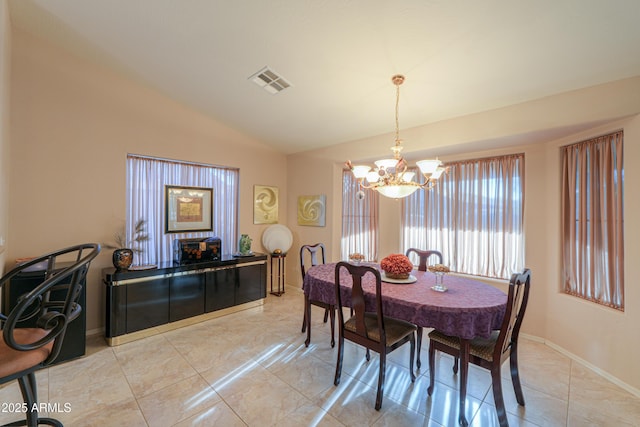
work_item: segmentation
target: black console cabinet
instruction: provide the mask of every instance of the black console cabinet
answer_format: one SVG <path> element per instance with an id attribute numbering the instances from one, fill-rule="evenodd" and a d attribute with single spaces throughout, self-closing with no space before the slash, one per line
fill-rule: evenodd
<path id="1" fill-rule="evenodd" d="M 54 362 L 55 364 L 80 357 L 85 354 L 86 339 L 86 293 L 85 289 L 86 281 L 83 281 L 79 303 L 82 308 L 81 314 L 68 325 L 60 353 Z M 20 273 L 9 281 L 2 289 L 2 314 L 8 314 L 17 304 L 18 298 L 22 295 L 34 289 L 45 280 L 45 276 L 46 264 L 40 270 L 37 266 L 30 267 L 31 271 Z M 18 323 L 18 327 L 31 327 L 35 326 L 35 318 Z M 52 298 L 64 298 L 66 290 L 61 289 L 53 291 Z M 61 264 L 61 269 L 65 266 Z"/>
<path id="2" fill-rule="evenodd" d="M 224 257 L 219 261 L 188 264 L 163 263 L 153 270 L 133 271 L 117 271 L 113 268 L 103 269 L 103 280 L 106 287 L 106 297 L 107 305 L 105 334 L 109 343 L 115 345 L 138 338 L 130 334 L 165 325 L 184 320 L 253 302 L 260 301 L 266 297 L 266 255 L 256 254 L 249 257 Z"/>

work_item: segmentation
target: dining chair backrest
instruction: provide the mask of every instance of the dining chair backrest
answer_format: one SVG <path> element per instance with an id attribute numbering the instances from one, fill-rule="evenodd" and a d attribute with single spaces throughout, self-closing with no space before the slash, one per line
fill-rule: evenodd
<path id="1" fill-rule="evenodd" d="M 351 330 L 343 330 L 346 337 L 350 340 L 365 346 L 375 348 L 379 347 L 384 348 L 386 345 L 386 334 L 382 309 L 381 276 L 378 270 L 373 267 L 361 265 L 355 265 L 345 262 L 339 262 L 336 266 L 335 273 L 336 297 L 339 320 L 339 326 L 343 329 L 344 321 L 342 310 L 343 305 L 342 300 L 340 281 L 341 270 L 346 269 L 351 276 L 352 280 L 351 295 L 351 307 L 353 310 L 353 317 L 355 320 L 355 331 Z M 365 314 L 367 311 L 365 305 L 365 298 L 362 284 L 364 276 L 370 273 L 375 279 L 375 312 L 377 319 L 377 332 L 374 338 L 368 330 L 365 320 Z"/>
<path id="2" fill-rule="evenodd" d="M 512 274 L 509 285 L 506 310 L 495 347 L 493 356 L 494 360 L 505 360 L 515 348 L 512 348 L 517 345 L 519 333 L 526 309 L 529 295 L 531 273 L 530 269 L 524 269 L 522 273 L 516 273 Z"/>
<path id="3" fill-rule="evenodd" d="M 419 258 L 419 264 L 418 271 L 427 271 L 427 261 L 429 257 L 434 256 L 438 258 L 438 263 L 441 264 L 443 263 L 443 257 L 441 252 L 436 250 L 422 250 L 414 248 L 409 248 L 406 252 L 407 258 L 413 252 L 417 254 Z"/>
<path id="4" fill-rule="evenodd" d="M 306 270 L 311 267 L 321 264 L 325 264 L 325 248 L 323 243 L 317 243 L 312 245 L 303 245 L 300 250 L 300 266 L 302 278 L 304 280 L 306 274 Z"/>

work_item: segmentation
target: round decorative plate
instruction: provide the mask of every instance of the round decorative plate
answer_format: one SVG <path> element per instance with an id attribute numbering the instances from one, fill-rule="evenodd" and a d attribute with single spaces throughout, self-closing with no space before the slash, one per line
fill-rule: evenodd
<path id="1" fill-rule="evenodd" d="M 142 265 L 133 265 L 128 268 L 128 270 L 133 271 L 137 271 L 148 270 L 157 268 L 158 267 L 154 264 L 146 264 Z"/>
<path id="2" fill-rule="evenodd" d="M 406 279 L 396 279 L 388 278 L 384 272 L 382 272 L 381 277 L 384 282 L 396 284 L 409 284 L 414 283 L 418 280 L 415 276 L 411 275 Z"/>
<path id="3" fill-rule="evenodd" d="M 254 252 L 252 251 L 247 252 L 249 253 L 243 254 L 238 252 L 231 254 L 235 257 L 247 257 L 254 256 Z"/>

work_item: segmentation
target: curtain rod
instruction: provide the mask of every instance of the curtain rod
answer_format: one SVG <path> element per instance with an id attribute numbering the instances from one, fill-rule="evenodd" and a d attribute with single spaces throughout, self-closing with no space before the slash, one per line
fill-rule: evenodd
<path id="1" fill-rule="evenodd" d="M 198 162 L 177 160 L 136 154 L 128 153 L 126 158 L 133 158 L 149 160 L 173 164 L 186 164 L 195 166 L 208 167 L 212 167 L 221 169 L 234 170 L 239 171 L 241 168 L 202 163 Z"/>
<path id="2" fill-rule="evenodd" d="M 567 148 L 576 146 L 584 144 L 591 143 L 597 140 L 602 138 L 611 137 L 617 135 L 623 135 L 624 132 L 623 129 L 618 129 L 618 130 L 600 135 L 595 137 L 590 138 L 577 142 L 570 143 L 566 145 L 562 145 L 561 148 Z"/>

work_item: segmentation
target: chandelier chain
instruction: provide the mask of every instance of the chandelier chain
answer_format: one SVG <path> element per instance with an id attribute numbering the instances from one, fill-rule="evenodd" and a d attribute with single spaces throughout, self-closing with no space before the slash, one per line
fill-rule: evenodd
<path id="1" fill-rule="evenodd" d="M 399 103 L 400 91 L 400 87 L 401 81 L 400 83 L 396 83 L 396 94 L 395 115 L 395 142 L 396 146 L 400 144 L 399 133 Z"/>

